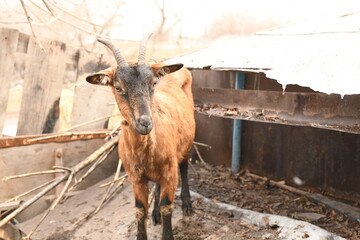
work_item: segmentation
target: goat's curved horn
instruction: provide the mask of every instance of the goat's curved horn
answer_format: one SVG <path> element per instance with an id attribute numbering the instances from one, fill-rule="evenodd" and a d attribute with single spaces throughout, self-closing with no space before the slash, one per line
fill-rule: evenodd
<path id="1" fill-rule="evenodd" d="M 147 42 L 150 38 L 152 34 L 152 33 L 144 37 L 141 43 L 139 48 L 138 65 L 145 64 L 146 60 L 146 48 Z"/>
<path id="2" fill-rule="evenodd" d="M 101 38 L 96 40 L 98 40 L 98 41 L 106 46 L 111 50 L 115 57 L 116 61 L 119 67 L 120 66 L 128 66 L 128 64 L 124 57 L 122 55 L 119 48 L 114 44 L 110 41 L 106 39 Z"/>

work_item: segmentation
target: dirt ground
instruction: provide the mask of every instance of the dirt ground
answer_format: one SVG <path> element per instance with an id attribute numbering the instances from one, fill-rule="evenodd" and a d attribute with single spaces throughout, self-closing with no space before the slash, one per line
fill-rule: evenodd
<path id="1" fill-rule="evenodd" d="M 205 167 L 201 164 L 192 164 L 193 168 L 189 166 L 189 179 L 190 189 L 212 200 L 230 204 L 242 208 L 265 213 L 275 214 L 309 222 L 339 236 L 343 237 L 350 240 L 356 240 L 360 239 L 360 225 L 357 221 L 350 219 L 327 208 L 322 204 L 309 201 L 306 197 L 269 185 L 266 181 L 256 180 L 242 173 L 234 174 L 227 168 L 221 167 Z M 230 227 L 217 230 L 220 232 L 235 231 L 239 234 L 236 239 L 277 239 L 273 233 L 277 229 L 269 229 L 269 236 L 273 238 L 259 238 L 252 235 L 251 227 L 229 221 L 228 223 L 223 225 Z M 200 237 L 191 238 L 186 238 L 186 232 L 191 232 L 200 236 L 209 229 L 199 221 L 197 226 L 184 224 L 184 229 L 174 228 L 179 239 L 205 239 Z M 231 220 L 231 215 L 226 216 L 226 213 L 222 213 L 221 216 L 210 216 L 216 218 L 215 222 Z M 195 210 L 201 207 L 201 203 L 194 202 L 194 206 Z M 243 229 L 234 230 L 230 226 Z M 219 239 L 217 238 L 207 238 L 210 239 Z"/>
<path id="2" fill-rule="evenodd" d="M 179 188 L 177 191 L 172 221 L 175 240 L 236 240 L 240 239 L 255 240 L 262 240 L 335 239 L 339 238 L 311 225 L 307 226 L 304 221 L 309 222 L 337 235 L 351 240 L 360 239 L 360 224 L 334 212 L 326 209 L 323 205 L 313 203 L 303 197 L 269 185 L 264 181 L 255 180 L 245 174 L 232 174 L 227 168 L 219 167 L 205 167 L 199 163 L 189 167 L 189 180 L 193 203 L 194 214 L 189 217 L 182 216 Z M 105 194 L 106 189 L 97 187 L 105 182 L 112 181 L 110 177 L 69 199 L 52 211 L 33 236 L 31 240 L 87 240 L 110 239 L 135 239 L 136 232 L 133 197 L 130 183 L 126 180 L 124 185 L 100 212 L 75 228 L 73 223 L 95 208 Z M 161 239 L 161 225 L 154 226 L 149 217 L 148 222 L 148 240 Z M 26 233 L 33 229 L 41 215 L 40 215 L 18 226 Z M 277 215 L 303 220 L 301 222 L 282 217 Z M 255 212 L 242 209 L 256 210 Z M 152 206 L 149 211 L 151 216 Z"/>
<path id="3" fill-rule="evenodd" d="M 180 220 L 178 224 L 174 228 L 174 235 L 175 239 L 180 240 L 237 240 L 241 239 L 252 240 L 266 239 L 270 240 L 279 240 L 284 238 L 278 237 L 277 227 L 265 227 L 261 228 L 241 221 L 238 217 L 233 215 L 230 211 L 221 211 L 213 206 L 209 205 L 199 198 L 193 202 L 193 206 L 195 213 L 190 217 Z"/>

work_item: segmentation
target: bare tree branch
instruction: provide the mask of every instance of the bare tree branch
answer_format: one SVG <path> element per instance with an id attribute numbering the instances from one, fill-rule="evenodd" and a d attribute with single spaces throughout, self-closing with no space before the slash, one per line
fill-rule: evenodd
<path id="1" fill-rule="evenodd" d="M 39 46 L 41 50 L 45 52 L 45 50 L 43 46 L 39 40 L 33 28 L 32 23 L 31 17 L 29 15 L 26 8 L 26 5 L 25 5 L 23 0 L 20 0 L 22 6 L 28 21 L 33 35 L 35 40 Z"/>
<path id="2" fill-rule="evenodd" d="M 49 8 L 48 3 L 54 7 L 55 7 L 60 10 L 69 15 L 72 17 L 89 24 L 95 27 L 103 27 L 100 25 L 92 22 L 87 19 L 82 18 L 64 9 L 60 7 L 56 4 L 49 2 L 45 1 L 47 0 L 42 0 L 45 5 L 46 5 L 50 12 L 51 12 Z M 53 13 L 52 13 L 53 15 L 55 14 Z"/>
<path id="3" fill-rule="evenodd" d="M 38 186 L 26 192 L 16 196 L 12 198 L 7 200 L 6 202 L 9 202 L 16 201 L 20 198 L 30 194 L 31 193 L 46 186 L 55 181 L 55 179 L 52 179 L 52 180 Z"/>
<path id="4" fill-rule="evenodd" d="M 44 9 L 35 3 L 31 0 L 28 1 L 32 3 L 32 4 L 40 10 L 50 15 L 59 21 L 71 26 L 74 28 L 95 36 L 99 38 L 102 38 L 114 40 L 118 40 L 130 42 L 138 42 L 140 41 L 130 40 L 126 40 L 118 38 L 112 38 L 108 36 L 104 35 L 88 30 L 70 22 L 60 18 L 60 17 L 54 14 L 53 14 L 47 10 Z"/>
<path id="5" fill-rule="evenodd" d="M 18 175 L 6 177 L 2 178 L 2 181 L 6 181 L 18 178 L 28 177 L 33 176 L 46 174 L 63 173 L 65 172 L 62 170 L 44 170 L 46 171 L 35 172 L 29 173 Z"/>
<path id="6" fill-rule="evenodd" d="M 30 22 L 26 21 L 17 21 L 15 20 L 13 21 L 9 20 L 11 21 L 4 20 L 0 20 L 0 23 L 5 24 L 27 24 Z"/>

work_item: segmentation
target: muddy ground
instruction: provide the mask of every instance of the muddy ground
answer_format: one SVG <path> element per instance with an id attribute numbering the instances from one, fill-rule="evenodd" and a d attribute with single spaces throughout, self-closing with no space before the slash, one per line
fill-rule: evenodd
<path id="1" fill-rule="evenodd" d="M 360 224 L 356 221 L 348 218 L 332 210 L 326 208 L 324 204 L 312 202 L 305 197 L 293 193 L 270 185 L 265 181 L 257 180 L 243 173 L 236 174 L 232 174 L 228 168 L 220 167 L 205 167 L 201 164 L 192 164 L 193 167 L 189 167 L 189 177 L 190 189 L 201 194 L 206 197 L 216 201 L 227 203 L 241 208 L 253 210 L 259 212 L 275 214 L 309 222 L 339 236 L 343 237 L 350 240 L 356 240 L 360 239 Z M 234 223 L 231 214 L 221 213 L 219 217 L 215 213 L 216 222 L 224 222 L 223 229 L 219 228 L 218 232 L 231 232 L 236 231 L 238 235 L 235 239 L 277 239 L 274 234 L 276 229 L 268 229 L 269 234 L 269 238 L 253 236 L 254 232 L 251 226 L 245 226 L 240 223 Z M 207 225 L 204 225 L 201 221 L 196 224 L 192 223 L 184 223 L 184 228 L 175 227 L 175 229 L 178 239 L 207 239 L 200 236 L 209 230 Z M 194 210 L 201 209 L 201 205 L 194 201 Z M 199 238 L 193 237 L 188 238 L 190 231 L 192 235 L 197 234 Z M 205 211 L 197 211 L 197 214 L 207 212 Z M 307 235 L 302 237 L 306 239 Z M 219 239 L 217 238 L 208 238 L 211 239 Z"/>

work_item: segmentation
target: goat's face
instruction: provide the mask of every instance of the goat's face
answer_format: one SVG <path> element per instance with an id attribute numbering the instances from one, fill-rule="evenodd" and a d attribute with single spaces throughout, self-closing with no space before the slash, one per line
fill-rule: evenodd
<path id="1" fill-rule="evenodd" d="M 151 100 L 154 89 L 154 82 L 155 84 L 153 73 L 147 65 L 143 64 L 144 65 L 117 67 L 113 84 L 114 93 L 119 104 L 120 110 L 124 117 L 133 127 L 138 133 L 143 135 L 147 134 L 152 130 L 153 126 L 151 108 Z"/>
<path id="2" fill-rule="evenodd" d="M 111 68 L 87 77 L 86 80 L 90 83 L 95 84 L 108 85 L 112 87 L 120 112 L 127 122 L 140 134 L 144 135 L 149 134 L 153 127 L 152 114 L 151 107 L 152 103 L 151 99 L 154 91 L 155 79 L 182 68 L 182 64 L 169 65 L 155 64 L 149 66 L 145 63 L 146 47 L 146 43 L 151 34 L 141 42 L 139 50 L 138 64 L 130 65 L 121 54 L 120 50 L 111 42 L 105 39 L 97 39 L 102 43 L 108 47 L 113 53 L 118 65 L 116 69 Z"/>
<path id="3" fill-rule="evenodd" d="M 182 68 L 183 64 L 167 65 L 157 63 L 150 66 L 146 64 L 136 65 L 119 66 L 116 68 L 110 68 L 87 77 L 86 79 L 89 83 L 101 85 L 107 85 L 111 87 L 115 96 L 119 109 L 123 117 L 133 128 L 138 133 L 144 135 L 149 134 L 153 127 L 152 114 L 152 98 L 158 79 L 167 74 L 178 70 Z"/>

